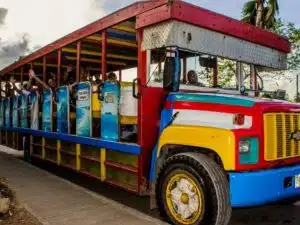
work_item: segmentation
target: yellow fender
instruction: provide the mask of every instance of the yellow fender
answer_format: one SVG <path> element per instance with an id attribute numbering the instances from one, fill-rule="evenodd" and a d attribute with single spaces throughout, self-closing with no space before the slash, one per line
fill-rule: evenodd
<path id="1" fill-rule="evenodd" d="M 190 126 L 182 125 L 172 125 L 163 130 L 159 140 L 157 155 L 157 159 L 159 157 L 163 146 L 172 144 L 173 145 L 181 145 L 195 147 L 199 147 L 209 149 L 215 152 L 219 156 L 222 161 L 225 170 L 229 171 L 235 169 L 235 137 L 233 132 L 229 130 L 209 127 Z"/>

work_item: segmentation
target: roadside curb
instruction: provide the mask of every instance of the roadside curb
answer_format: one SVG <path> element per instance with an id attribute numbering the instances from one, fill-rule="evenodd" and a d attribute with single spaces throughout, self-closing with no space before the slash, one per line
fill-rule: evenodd
<path id="1" fill-rule="evenodd" d="M 33 169 L 38 169 L 43 173 L 48 176 L 49 176 L 54 179 L 58 180 L 65 183 L 78 190 L 86 193 L 94 198 L 98 199 L 109 205 L 111 205 L 113 208 L 121 210 L 136 217 L 140 219 L 145 220 L 154 224 L 161 225 L 167 225 L 169 224 L 156 218 L 154 218 L 148 215 L 130 207 L 113 200 L 91 191 L 87 189 L 62 178 L 57 176 L 56 175 L 44 170 L 37 167 L 24 161 L 23 160 L 12 155 L 4 151 L 0 150 L 1 154 L 5 155 L 5 157 L 10 158 L 17 160 L 24 165 L 25 165 Z M 29 205 L 20 200 L 20 201 L 26 210 L 30 212 L 36 219 L 44 225 L 49 225 L 48 221 L 44 221 L 31 209 Z"/>

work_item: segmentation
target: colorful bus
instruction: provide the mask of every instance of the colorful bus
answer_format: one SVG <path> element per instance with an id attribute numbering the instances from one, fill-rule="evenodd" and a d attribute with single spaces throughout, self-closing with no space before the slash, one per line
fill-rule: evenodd
<path id="1" fill-rule="evenodd" d="M 61 167 L 65 167 L 138 195 L 150 195 L 151 209 L 158 208 L 162 216 L 172 224 L 183 225 L 202 224 L 225 225 L 229 222 L 232 208 L 262 205 L 300 195 L 300 137 L 300 105 L 260 97 L 262 83 L 257 77 L 257 71 L 285 70 L 287 66 L 287 55 L 292 49 L 286 38 L 182 1 L 154 0 L 135 3 L 84 27 L 21 59 L 1 71 L 1 81 L 6 82 L 11 75 L 22 84 L 27 81 L 29 71 L 34 70 L 36 82 L 49 82 L 49 87 L 33 89 L 15 97 L 3 95 L 0 103 L 1 143 L 10 146 L 14 143 L 20 143 L 15 148 L 23 149 L 27 160 L 45 160 Z M 231 88 L 221 85 L 218 67 L 225 60 L 231 60 L 235 71 L 234 83 Z M 201 74 L 205 74 L 209 81 L 198 80 Z M 250 78 L 249 87 L 245 79 L 246 74 Z"/>

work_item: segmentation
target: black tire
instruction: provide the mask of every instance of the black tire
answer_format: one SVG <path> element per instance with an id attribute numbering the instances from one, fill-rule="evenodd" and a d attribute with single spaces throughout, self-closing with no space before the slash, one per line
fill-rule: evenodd
<path id="1" fill-rule="evenodd" d="M 183 224 L 171 215 L 166 202 L 166 185 L 174 173 L 183 172 L 190 174 L 195 182 L 203 192 L 204 198 L 204 214 L 198 218 L 194 225 L 226 225 L 229 223 L 231 216 L 231 209 L 228 180 L 222 168 L 218 164 L 208 157 L 202 154 L 196 153 L 180 153 L 168 158 L 158 175 L 156 186 L 156 195 L 158 207 L 162 217 L 172 224 L 177 225 L 181 225 Z"/>

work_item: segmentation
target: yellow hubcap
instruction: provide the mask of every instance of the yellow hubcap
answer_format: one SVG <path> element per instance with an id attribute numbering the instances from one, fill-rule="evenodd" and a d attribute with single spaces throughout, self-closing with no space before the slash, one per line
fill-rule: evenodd
<path id="1" fill-rule="evenodd" d="M 193 177 L 189 173 L 183 172 L 182 173 L 178 173 L 171 177 L 168 182 L 166 186 L 167 190 L 166 191 L 166 201 L 168 209 L 171 215 L 176 219 L 178 223 L 186 225 L 191 225 L 195 223 L 199 218 L 203 216 L 204 213 L 203 194 L 201 187 L 197 184 Z"/>
<path id="2" fill-rule="evenodd" d="M 181 196 L 181 202 L 184 204 L 188 204 L 189 202 L 189 197 L 187 193 L 183 193 Z"/>

